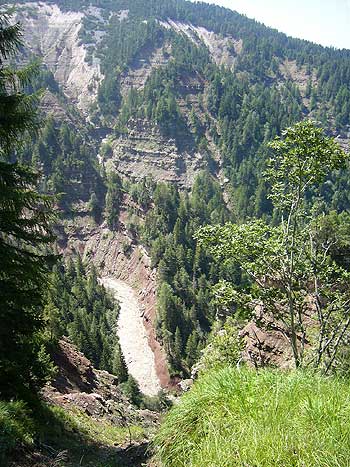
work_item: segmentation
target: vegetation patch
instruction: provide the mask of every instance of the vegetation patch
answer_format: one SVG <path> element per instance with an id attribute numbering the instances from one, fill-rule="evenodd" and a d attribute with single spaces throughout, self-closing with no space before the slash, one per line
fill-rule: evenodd
<path id="1" fill-rule="evenodd" d="M 47 405 L 43 403 L 37 403 L 35 410 L 31 410 L 24 402 L 0 402 L 0 466 L 15 465 L 51 465 L 69 467 L 80 465 L 98 467 L 125 465 L 120 460 L 120 445 L 132 445 L 145 440 L 145 434 L 142 426 L 132 425 L 123 427 L 114 425 L 109 421 L 90 417 L 78 409 L 68 410 L 59 407 Z M 42 459 L 43 464 L 31 463 L 34 452 L 37 459 Z"/>
<path id="2" fill-rule="evenodd" d="M 15 448 L 21 445 L 29 445 L 33 443 L 33 423 L 23 402 L 6 402 L 0 401 L 0 462 L 2 466 L 9 453 Z"/>
<path id="3" fill-rule="evenodd" d="M 255 467 L 344 467 L 349 465 L 350 426 L 348 422 L 350 414 L 350 404 L 349 383 L 344 380 L 298 371 L 286 374 L 276 370 L 264 370 L 257 372 L 247 369 L 238 370 L 230 367 L 212 371 L 201 377 L 190 392 L 184 396 L 181 402 L 170 411 L 154 442 L 158 459 L 163 467 L 240 467 L 244 466 Z"/>

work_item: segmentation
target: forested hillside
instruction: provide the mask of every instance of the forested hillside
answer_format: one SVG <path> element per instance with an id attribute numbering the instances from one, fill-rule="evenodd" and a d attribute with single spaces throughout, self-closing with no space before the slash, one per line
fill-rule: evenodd
<path id="1" fill-rule="evenodd" d="M 112 231 L 118 231 L 125 225 L 129 237 L 123 245 L 143 244 L 148 250 L 154 267 L 158 269 L 156 333 L 168 355 L 171 372 L 188 375 L 220 310 L 210 296 L 210 287 L 223 278 L 244 285 L 245 280 L 236 264 L 220 266 L 195 244 L 193 235 L 201 225 L 245 220 L 253 216 L 277 223 L 277 214 L 268 196 L 270 188 L 263 176 L 268 155 L 267 143 L 287 127 L 305 118 L 313 118 L 346 148 L 350 121 L 349 94 L 350 52 L 323 48 L 305 41 L 290 38 L 229 10 L 218 7 L 178 0 L 161 2 L 58 1 L 50 4 L 17 4 L 17 18 L 22 21 L 27 42 L 26 59 L 42 58 L 44 63 L 40 74 L 31 85 L 33 91 L 44 87 L 43 112 L 49 115 L 41 134 L 18 155 L 21 162 L 33 164 L 44 173 L 42 190 L 57 194 L 65 228 L 64 238 L 71 238 L 77 225 L 98 225 L 105 220 Z M 347 169 L 330 174 L 316 198 L 327 210 L 340 212 L 349 208 Z M 304 195 L 311 205 L 316 197 L 312 187 Z M 53 103 L 58 112 L 49 112 Z M 126 211 L 121 223 L 119 218 Z"/>
<path id="2" fill-rule="evenodd" d="M 291 393 L 283 385 L 278 372 L 251 374 L 249 369 L 233 374 L 232 366 L 296 368 L 323 373 L 313 379 L 325 395 L 324 374 L 348 377 L 350 330 L 348 286 L 350 233 L 349 228 L 350 51 L 327 48 L 290 37 L 229 10 L 216 6 L 182 0 L 58 0 L 50 2 L 7 1 L 0 9 L 0 229 L 2 320 L 0 349 L 1 399 L 25 399 L 30 406 L 5 401 L 0 407 L 0 421 L 6 429 L 0 459 L 8 460 L 18 437 L 22 446 L 44 446 L 46 437 L 34 438 L 42 427 L 31 411 L 37 403 L 46 410 L 33 394 L 45 395 L 44 384 L 60 386 L 54 401 L 73 400 L 73 415 L 52 411 L 49 418 L 82 436 L 79 419 L 96 430 L 95 423 L 79 413 L 81 397 L 103 406 L 106 433 L 115 421 L 125 439 L 127 424 L 137 423 L 129 437 L 138 440 L 138 428 L 154 422 L 141 421 L 135 407 L 162 410 L 169 405 L 163 393 L 151 398 L 141 394 L 125 360 L 119 339 L 118 316 L 128 311 L 123 297 L 101 285 L 117 279 L 129 287 L 152 359 L 156 385 L 177 396 L 179 381 L 198 376 L 201 381 L 177 412 L 176 407 L 154 443 L 160 465 L 184 465 L 183 452 L 204 435 L 210 437 L 206 454 L 193 450 L 193 466 L 234 463 L 232 453 L 217 451 L 214 439 L 225 417 L 216 398 L 239 393 L 229 385 L 238 375 L 243 386 L 268 388 L 269 380 L 283 388 L 281 407 L 310 405 L 310 417 L 317 417 L 314 392 L 306 402 L 302 390 Z M 270 447 L 276 441 L 273 434 L 261 442 L 267 447 L 261 458 L 248 456 L 244 443 L 235 443 L 244 463 L 260 466 L 287 465 L 290 457 L 282 446 L 277 457 Z M 318 460 L 313 443 L 300 449 L 301 438 L 294 437 L 296 465 L 327 465 L 328 440 Z M 62 390 L 62 362 L 67 356 L 83 372 L 82 383 L 69 376 Z M 204 397 L 205 407 L 215 404 L 214 425 L 208 419 L 189 420 Z M 174 427 L 181 416 L 194 430 L 187 441 Z M 310 391 L 304 375 L 290 376 L 291 385 Z M 120 404 L 111 416 L 108 399 L 110 393 Z M 115 456 L 110 435 L 106 434 L 107 455 Z M 346 392 L 341 382 L 331 382 L 341 391 L 347 411 Z M 310 422 L 305 414 L 300 433 L 309 431 Z M 251 438 L 263 437 L 264 432 L 255 432 L 250 424 Z M 83 396 L 71 392 L 76 386 L 84 386 Z M 239 432 L 229 412 L 228 427 Z M 262 425 L 258 404 L 256 413 L 249 414 Z M 21 423 L 11 426 L 11 412 Z M 336 438 L 339 426 L 330 417 Z M 260 390 L 251 390 L 252 401 Z M 251 403 L 242 397 L 242 408 Z M 169 448 L 173 433 L 177 442 Z M 213 383 L 204 374 L 211 371 Z M 14 12 L 4 12 L 15 4 Z M 90 446 L 90 433 L 84 435 Z"/>

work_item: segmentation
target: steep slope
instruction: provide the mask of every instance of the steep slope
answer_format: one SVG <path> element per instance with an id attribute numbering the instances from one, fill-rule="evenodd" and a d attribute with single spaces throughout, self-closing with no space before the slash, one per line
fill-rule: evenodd
<path id="1" fill-rule="evenodd" d="M 238 55 L 242 50 L 242 39 L 236 39 L 231 36 L 224 36 L 220 34 L 217 34 L 201 26 L 195 26 L 190 23 L 183 23 L 169 19 L 166 21 L 160 21 L 160 24 L 167 29 L 172 29 L 179 34 L 184 34 L 193 42 L 198 45 L 204 44 L 208 48 L 212 58 L 217 66 L 227 66 L 233 71 L 235 62 Z"/>
<path id="2" fill-rule="evenodd" d="M 198 354 L 215 319 L 215 310 L 209 291 L 216 278 L 226 275 L 235 280 L 242 280 L 237 272 L 212 263 L 211 258 L 198 250 L 192 236 L 200 225 L 254 217 L 273 218 L 273 211 L 263 173 L 268 152 L 266 143 L 288 126 L 304 118 L 315 118 L 346 147 L 348 143 L 350 116 L 350 52 L 332 50 L 291 38 L 223 8 L 179 0 L 143 2 L 139 0 L 58 0 L 54 3 L 20 3 L 18 17 L 24 21 L 27 42 L 32 52 L 42 58 L 53 79 L 43 72 L 38 84 L 49 88 L 47 108 L 54 108 L 54 119 L 26 154 L 25 161 L 44 169 L 46 188 L 63 196 L 60 205 L 66 219 L 60 231 L 62 249 L 68 253 L 79 253 L 97 265 L 101 276 L 111 276 L 134 288 L 146 308 L 144 323 L 157 361 L 163 361 L 158 377 L 165 386 L 170 376 L 165 371 L 165 358 L 159 342 L 167 351 L 173 374 L 187 375 L 192 362 L 191 354 Z M 348 171 L 333 174 L 321 190 L 327 208 L 342 211 L 350 208 Z M 108 187 L 108 176 L 116 171 L 123 181 L 119 195 Z M 115 195 L 114 221 L 106 228 L 108 205 Z M 89 123 L 82 132 L 71 116 L 73 108 L 80 123 L 84 117 Z M 135 202 L 122 207 L 120 192 Z M 142 253 L 144 246 L 152 259 L 152 268 Z"/>
<path id="3" fill-rule="evenodd" d="M 25 8 L 18 8 L 16 19 L 24 25 L 24 33 L 28 46 L 27 53 L 41 58 L 46 65 L 53 73 L 56 80 L 65 94 L 76 107 L 87 115 L 89 107 L 96 99 L 99 82 L 103 79 L 100 69 L 99 59 L 92 58 L 88 64 L 87 56 L 88 51 L 86 46 L 82 44 L 79 34 L 81 30 L 84 13 L 78 12 L 62 12 L 57 4 L 35 3 L 28 3 Z M 87 14 L 92 14 L 90 9 Z"/>
<path id="4" fill-rule="evenodd" d="M 56 466 L 73 467 L 79 465 L 90 467 L 113 465 L 128 466 L 132 467 L 144 465 L 148 456 L 146 452 L 149 437 L 157 427 L 159 414 L 146 410 L 138 410 L 123 394 L 118 387 L 118 381 L 116 377 L 106 372 L 95 369 L 89 360 L 82 354 L 66 339 L 62 339 L 59 343 L 52 356 L 57 369 L 57 374 L 54 380 L 43 388 L 41 397 L 43 402 L 37 404 L 35 412 L 31 413 L 27 408 L 23 410 L 19 420 L 23 425 L 22 437 L 26 433 L 25 441 L 20 443 L 16 439 L 16 447 L 11 453 L 8 465 L 28 467 L 41 467 Z M 31 438 L 35 435 L 35 441 Z"/>
<path id="5" fill-rule="evenodd" d="M 171 383 L 167 366 L 166 355 L 156 338 L 155 331 L 153 325 L 156 314 L 156 270 L 151 267 L 151 261 L 146 250 L 140 245 L 136 245 L 127 228 L 127 202 L 120 214 L 119 232 L 111 231 L 105 223 L 101 227 L 94 225 L 93 219 L 86 220 L 84 216 L 79 219 L 75 218 L 73 222 L 66 222 L 64 237 L 61 241 L 61 248 L 65 255 L 81 254 L 85 262 L 92 262 L 97 268 L 104 285 L 114 293 L 115 283 L 121 294 L 115 292 L 115 298 L 119 301 L 121 308 L 121 318 L 119 330 L 120 342 L 130 373 L 138 381 L 140 388 L 145 394 L 156 395 L 160 388 L 167 388 Z"/>
<path id="6" fill-rule="evenodd" d="M 250 180 L 248 191 L 255 195 L 258 183 L 256 169 L 251 168 L 267 132 L 269 136 L 279 133 L 282 127 L 308 115 L 318 118 L 332 131 L 347 137 L 349 121 L 348 97 L 346 87 L 349 62 L 348 52 L 337 52 L 286 37 L 228 10 L 180 1 L 177 7 L 169 0 L 161 4 L 156 2 L 147 9 L 136 0 L 127 6 L 124 1 L 86 4 L 82 1 L 60 1 L 51 4 L 22 2 L 18 9 L 17 19 L 23 22 L 30 53 L 42 58 L 70 103 L 98 126 L 104 125 L 110 133 L 116 168 L 126 178 L 133 177 L 139 180 L 150 173 L 158 180 L 167 180 L 190 188 L 197 173 L 206 166 L 217 176 L 220 172 L 208 159 L 218 160 L 225 167 L 221 179 L 228 178 L 237 196 L 242 188 L 243 160 L 249 164 Z M 235 111 L 227 109 L 229 102 L 235 102 Z M 263 93 L 266 109 L 258 100 Z M 280 106 L 279 112 L 269 108 L 271 99 L 273 107 Z M 122 135 L 115 135 L 115 127 L 120 128 Z M 233 124 L 239 135 L 232 135 Z M 244 144 L 236 144 L 242 135 Z M 254 116 L 254 107 L 259 117 Z"/>

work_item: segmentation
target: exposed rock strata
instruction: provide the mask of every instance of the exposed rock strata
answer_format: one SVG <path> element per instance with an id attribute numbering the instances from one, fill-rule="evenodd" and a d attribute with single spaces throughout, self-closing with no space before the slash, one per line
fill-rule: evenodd
<path id="1" fill-rule="evenodd" d="M 123 96 L 127 95 L 132 88 L 138 91 L 142 90 L 148 78 L 154 69 L 164 66 L 168 63 L 170 57 L 171 49 L 170 45 L 166 44 L 163 46 L 153 49 L 146 48 L 139 53 L 138 56 L 130 66 L 128 70 L 121 76 L 121 93 Z"/>
<path id="2" fill-rule="evenodd" d="M 65 93 L 77 106 L 79 110 L 86 112 L 92 102 L 96 99 L 98 86 L 102 78 L 99 61 L 93 57 L 91 65 L 87 61 L 87 47 L 80 42 L 79 33 L 82 26 L 83 13 L 77 12 L 63 12 L 56 4 L 36 3 L 29 3 L 18 10 L 17 19 L 23 23 L 26 42 L 31 53 L 41 58 L 46 65 L 53 73 L 56 80 L 61 86 Z"/>
<path id="3" fill-rule="evenodd" d="M 129 129 L 128 134 L 113 141 L 113 163 L 118 172 L 123 176 L 137 181 L 149 176 L 157 181 L 172 182 L 184 187 L 190 187 L 193 183 L 195 177 L 198 172 L 206 166 L 204 156 L 198 152 L 190 152 L 186 150 L 180 152 L 174 140 L 168 139 L 161 134 L 158 128 L 143 120 L 138 120 L 129 122 Z"/>

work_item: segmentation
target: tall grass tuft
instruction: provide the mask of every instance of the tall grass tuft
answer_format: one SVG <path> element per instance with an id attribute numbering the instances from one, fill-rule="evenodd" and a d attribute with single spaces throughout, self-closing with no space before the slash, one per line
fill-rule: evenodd
<path id="1" fill-rule="evenodd" d="M 201 377 L 190 392 L 184 395 L 182 401 L 170 411 L 154 441 L 157 461 L 163 467 L 350 467 L 350 383 L 344 380 L 300 372 L 283 373 L 276 370 L 264 370 L 257 372 L 247 369 L 224 368 L 212 371 Z"/>

